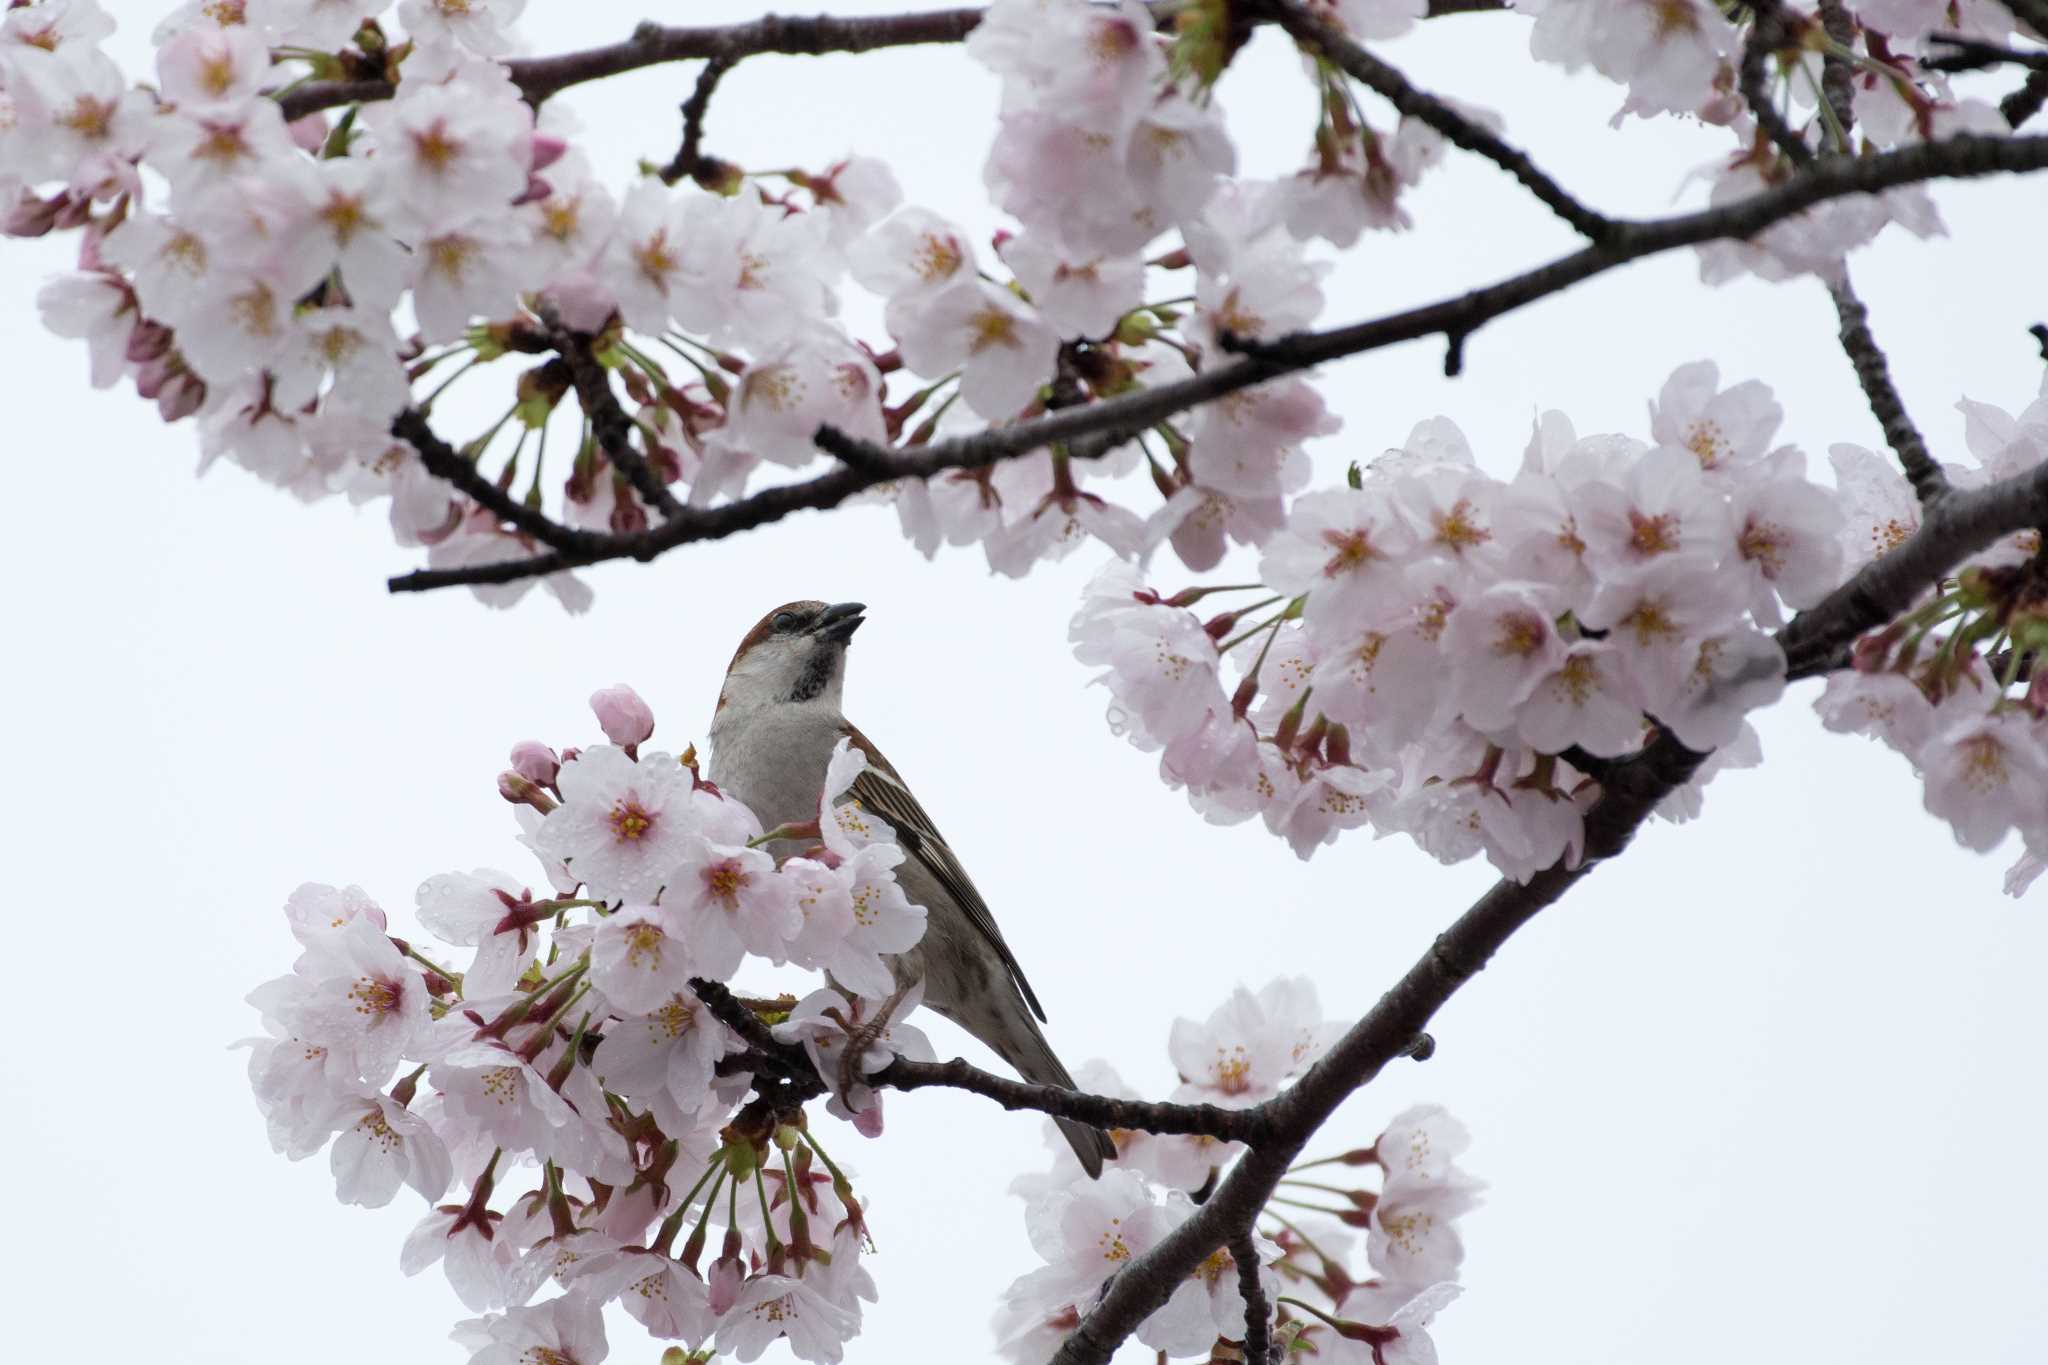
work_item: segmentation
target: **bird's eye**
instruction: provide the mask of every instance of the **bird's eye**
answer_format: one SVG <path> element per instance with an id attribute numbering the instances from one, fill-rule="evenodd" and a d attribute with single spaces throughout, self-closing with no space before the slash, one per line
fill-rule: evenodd
<path id="1" fill-rule="evenodd" d="M 771 619 L 771 625 L 776 631 L 785 632 L 794 628 L 798 622 L 798 618 L 795 613 L 788 611 L 777 611 Z"/>

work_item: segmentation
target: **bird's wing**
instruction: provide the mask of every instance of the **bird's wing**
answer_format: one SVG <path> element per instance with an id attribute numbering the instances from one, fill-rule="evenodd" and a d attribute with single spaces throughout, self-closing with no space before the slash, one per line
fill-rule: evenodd
<path id="1" fill-rule="evenodd" d="M 847 725 L 848 738 L 870 761 L 854 782 L 850 793 L 866 808 L 895 827 L 898 844 L 910 858 L 917 859 L 953 897 L 971 924 L 983 935 L 1002 960 L 1030 1009 L 1042 1023 L 1047 1020 L 1045 1013 L 985 903 L 936 826 L 891 765 L 857 729 Z"/>

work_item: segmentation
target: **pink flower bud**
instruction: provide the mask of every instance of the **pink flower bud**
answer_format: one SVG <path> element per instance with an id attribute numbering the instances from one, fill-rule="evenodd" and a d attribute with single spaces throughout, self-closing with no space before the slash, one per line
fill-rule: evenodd
<path id="1" fill-rule="evenodd" d="M 171 348 L 173 337 L 169 329 L 158 323 L 145 319 L 137 324 L 131 333 L 126 346 L 125 358 L 132 363 L 140 365 L 158 360 Z"/>
<path id="2" fill-rule="evenodd" d="M 721 1255 L 713 1261 L 706 1279 L 709 1303 L 712 1313 L 722 1315 L 738 1300 L 746 1274 L 746 1267 L 740 1256 L 739 1235 L 735 1229 L 728 1229 Z"/>
<path id="3" fill-rule="evenodd" d="M 156 400 L 161 419 L 167 423 L 175 422 L 196 412 L 204 403 L 207 391 L 204 383 L 188 373 L 178 373 L 171 378 Z"/>
<path id="4" fill-rule="evenodd" d="M 317 156 L 326 142 L 329 130 L 324 115 L 316 113 L 308 115 L 289 124 L 287 130 L 293 143 L 302 151 Z"/>
<path id="5" fill-rule="evenodd" d="M 631 687 L 622 684 L 593 693 L 589 702 L 608 739 L 623 748 L 631 748 L 646 740 L 654 729 L 654 719 L 650 709 Z"/>
<path id="6" fill-rule="evenodd" d="M 501 797 L 510 803 L 528 805 L 545 814 L 556 808 L 556 802 L 538 785 L 516 771 L 506 770 L 498 776 L 498 789 Z"/>
<path id="7" fill-rule="evenodd" d="M 854 1112 L 852 1120 L 854 1128 L 864 1137 L 875 1138 L 882 1134 L 884 1125 L 880 1096 L 878 1094 L 869 1106 Z"/>
<path id="8" fill-rule="evenodd" d="M 567 152 L 568 143 L 561 138 L 545 134 L 535 133 L 531 140 L 531 150 L 530 171 L 539 172 L 557 161 Z"/>
<path id="9" fill-rule="evenodd" d="M 68 193 L 59 200 L 54 226 L 67 230 L 82 227 L 91 221 L 92 201 L 90 197 L 75 193 Z"/>
<path id="10" fill-rule="evenodd" d="M 529 780 L 543 787 L 554 787 L 559 769 L 559 760 L 553 750 L 540 742 L 528 740 L 516 744 L 511 751 L 510 758 L 513 770 Z"/>
<path id="11" fill-rule="evenodd" d="M 27 238 L 45 235 L 56 225 L 58 211 L 62 205 L 61 196 L 45 201 L 36 199 L 33 195 L 25 194 L 0 218 L 0 232 L 12 237 Z"/>

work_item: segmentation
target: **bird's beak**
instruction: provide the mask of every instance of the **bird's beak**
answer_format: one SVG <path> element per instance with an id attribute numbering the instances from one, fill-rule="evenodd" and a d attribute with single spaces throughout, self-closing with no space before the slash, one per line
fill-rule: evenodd
<path id="1" fill-rule="evenodd" d="M 830 605 L 822 612 L 813 628 L 813 633 L 821 638 L 842 644 L 848 641 L 864 620 L 864 604 L 856 602 L 847 602 Z"/>

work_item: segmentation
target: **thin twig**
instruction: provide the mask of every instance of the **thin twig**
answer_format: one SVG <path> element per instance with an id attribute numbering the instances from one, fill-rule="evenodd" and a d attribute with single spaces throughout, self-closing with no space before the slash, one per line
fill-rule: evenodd
<path id="1" fill-rule="evenodd" d="M 1245 1333 L 1243 1339 L 1243 1356 L 1248 1365 L 1270 1365 L 1273 1353 L 1271 1332 L 1272 1310 L 1260 1279 L 1260 1266 L 1252 1233 L 1248 1227 L 1229 1241 L 1229 1250 L 1237 1269 L 1239 1290 L 1245 1306 Z"/>
<path id="2" fill-rule="evenodd" d="M 683 136 L 676 155 L 659 174 L 664 184 L 673 185 L 686 177 L 701 184 L 716 178 L 725 163 L 701 155 L 703 126 L 711 98 L 720 80 L 739 60 L 735 57 L 720 57 L 709 60 L 699 73 L 690 96 L 681 106 Z"/>
<path id="3" fill-rule="evenodd" d="M 611 466 L 623 473 L 641 497 L 658 510 L 667 522 L 684 515 L 685 509 L 632 443 L 633 424 L 613 392 L 607 371 L 594 357 L 591 337 L 568 330 L 544 304 L 543 315 L 559 353 L 567 364 L 580 404 Z"/>
<path id="4" fill-rule="evenodd" d="M 2009 126 L 2016 129 L 2030 120 L 2048 103 L 2048 69 L 2032 70 L 2020 87 L 2001 99 L 1999 109 Z"/>
<path id="5" fill-rule="evenodd" d="M 1814 155 L 1798 132 L 1791 127 L 1778 109 L 1769 87 L 1768 62 L 1775 53 L 1798 44 L 1798 34 L 1777 0 L 1753 0 L 1753 22 L 1744 43 L 1738 71 L 1738 85 L 1760 128 L 1795 165 L 1806 166 L 1814 162 Z"/>
<path id="6" fill-rule="evenodd" d="M 414 448 L 428 472 L 449 484 L 506 523 L 557 552 L 570 555 L 600 554 L 612 538 L 608 535 L 564 526 L 522 503 L 483 477 L 474 464 L 435 434 L 425 414 L 415 407 L 407 407 L 392 421 L 391 432 Z"/>
<path id="7" fill-rule="evenodd" d="M 1853 289 L 1845 264 L 1838 280 L 1828 285 L 1839 320 L 1838 336 L 1843 350 L 1851 361 L 1868 404 L 1922 504 L 1930 504 L 1950 491 L 1945 475 L 1907 411 L 1891 379 L 1887 359 L 1870 330 L 1867 310 Z"/>
<path id="8" fill-rule="evenodd" d="M 1190 1134 L 1255 1145 L 1267 1138 L 1269 1126 L 1262 1108 L 1230 1109 L 1212 1105 L 1169 1104 L 1119 1099 L 1055 1086 L 1016 1081 L 975 1068 L 962 1058 L 943 1063 L 921 1063 L 898 1058 L 871 1077 L 872 1082 L 905 1091 L 937 1086 L 964 1090 L 993 1100 L 1009 1111 L 1031 1110 L 1109 1130 L 1131 1130 L 1162 1134 Z"/>
<path id="9" fill-rule="evenodd" d="M 756 1058 L 783 1078 L 816 1084 L 811 1094 L 823 1093 L 825 1086 L 818 1079 L 806 1053 L 801 1047 L 778 1040 L 766 1022 L 723 983 L 693 976 L 689 983 L 691 990 L 712 1015 L 743 1040 Z"/>
<path id="10" fill-rule="evenodd" d="M 813 56 L 962 41 L 986 12 L 978 7 L 890 15 L 843 17 L 824 15 L 806 18 L 768 15 L 756 21 L 720 26 L 666 26 L 650 21 L 639 24 L 629 38 L 604 46 L 551 56 L 511 60 L 503 63 L 527 102 L 537 105 L 563 89 L 657 65 L 688 60 L 738 59 L 755 55 Z M 311 81 L 276 92 L 276 100 L 288 122 L 331 107 L 393 98 L 394 83 L 380 78 L 336 81 Z M 1431 0 L 1428 17 L 1506 10 L 1505 0 Z"/>
<path id="11" fill-rule="evenodd" d="M 1484 157 L 1514 176 L 1536 198 L 1591 241 L 1604 241 L 1617 224 L 1584 204 L 1536 166 L 1530 157 L 1440 99 L 1413 86 L 1400 71 L 1371 54 L 1353 40 L 1294 0 L 1261 0 L 1249 13 L 1258 18 L 1261 10 L 1302 45 L 1314 48 L 1356 80 L 1377 92 L 1403 114 L 1432 128 L 1456 146 Z"/>
<path id="12" fill-rule="evenodd" d="M 1974 71 L 2001 65 L 2012 65 L 2035 71 L 2048 70 L 2048 51 L 2022 50 L 1953 33 L 1929 34 L 1929 42 L 1945 50 L 1932 53 L 1922 63 L 1925 69 L 1947 73 Z"/>
<path id="13" fill-rule="evenodd" d="M 2003 536 L 2048 523 L 2048 464 L 1988 487 L 1953 490 L 1924 509 L 1920 529 L 1905 542 L 1868 565 L 1821 602 L 1795 616 L 1776 636 L 1787 657 L 1789 680 L 1812 676 L 1846 665 L 1846 648 L 1857 636 L 1890 622 L 1964 559 L 1983 550 Z"/>
<path id="14" fill-rule="evenodd" d="M 1844 0 L 1819 0 L 1818 11 L 1823 28 L 1832 44 L 1823 54 L 1822 92 L 1845 138 L 1854 125 L 1855 69 L 1849 52 L 1853 51 L 1857 36 L 1857 25 Z M 1844 146 L 1836 150 L 1846 153 L 1851 147 Z"/>
<path id="15" fill-rule="evenodd" d="M 717 26 L 665 26 L 650 21 L 641 23 L 627 39 L 600 47 L 550 56 L 511 60 L 504 63 L 513 82 L 529 102 L 537 105 L 565 88 L 657 65 L 688 60 L 734 60 L 756 54 L 813 55 L 862 52 L 891 47 L 958 42 L 980 22 L 982 8 L 957 9 L 878 16 L 793 18 L 771 15 L 750 22 Z M 278 101 L 288 121 L 331 106 L 391 98 L 396 89 L 387 81 L 311 82 L 280 93 Z"/>
<path id="16" fill-rule="evenodd" d="M 1617 223 L 1610 238 L 1505 280 L 1432 304 L 1329 330 L 1285 337 L 1173 383 L 906 451 L 861 444 L 827 428 L 818 435 L 821 447 L 849 462 L 806 481 L 784 484 L 711 508 L 692 508 L 645 532 L 600 537 L 599 549 L 579 553 L 558 549 L 531 559 L 410 573 L 388 581 L 393 592 L 420 591 L 452 585 L 506 582 L 610 559 L 650 559 L 681 544 L 718 539 L 776 521 L 797 511 L 827 509 L 882 483 L 986 465 L 1060 442 L 1083 443 L 1086 452 L 1102 451 L 1174 414 L 1284 374 L 1430 335 L 1468 335 L 1485 323 L 1632 261 L 1675 249 L 1728 238 L 1747 238 L 1822 201 L 1934 179 L 2029 171 L 2048 167 L 2048 137 L 1958 136 L 1867 156 L 1838 158 L 1809 167 L 1766 191 L 1706 210 L 1667 218 Z"/>

